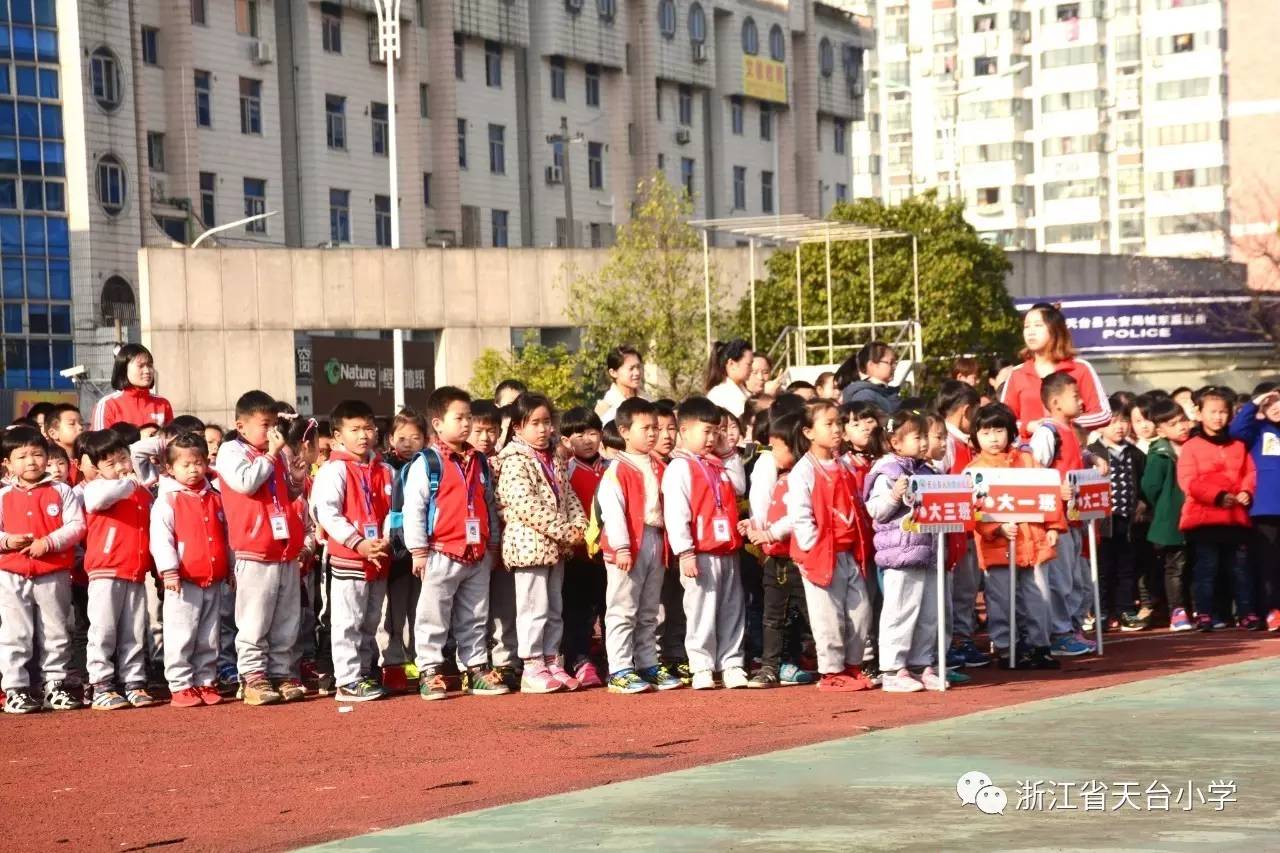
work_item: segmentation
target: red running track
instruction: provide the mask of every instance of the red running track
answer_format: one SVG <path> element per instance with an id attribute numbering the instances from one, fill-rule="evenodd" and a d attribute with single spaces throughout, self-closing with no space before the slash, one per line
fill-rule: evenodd
<path id="1" fill-rule="evenodd" d="M 1276 636 L 1229 631 L 1206 635 L 1142 634 L 1111 645 L 1105 657 L 1068 661 L 1061 673 L 977 671 L 972 683 L 943 694 L 824 694 L 802 687 L 758 691 L 674 692 L 626 697 L 595 690 L 572 695 L 464 697 L 426 704 L 413 696 L 360 705 L 344 714 L 330 698 L 284 707 L 250 708 L 237 703 L 188 710 L 165 707 L 108 714 L 86 711 L 0 718 L 0 834 L 7 850 L 280 850 L 424 819 L 877 730 L 1240 661 L 1280 654 Z"/>

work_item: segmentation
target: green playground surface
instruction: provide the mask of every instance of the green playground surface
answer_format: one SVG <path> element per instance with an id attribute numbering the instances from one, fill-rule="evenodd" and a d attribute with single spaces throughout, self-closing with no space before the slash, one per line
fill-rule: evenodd
<path id="1" fill-rule="evenodd" d="M 347 853 L 436 850 L 487 851 L 658 850 L 662 851 L 1043 850 L 1259 851 L 1280 849 L 1280 658 L 1269 658 L 1137 682 L 904 727 L 461 814 L 324 844 L 308 850 Z M 986 814 L 960 800 L 956 782 L 970 770 L 985 774 L 1008 800 L 1003 813 Z M 999 805 L 990 791 L 985 802 Z"/>

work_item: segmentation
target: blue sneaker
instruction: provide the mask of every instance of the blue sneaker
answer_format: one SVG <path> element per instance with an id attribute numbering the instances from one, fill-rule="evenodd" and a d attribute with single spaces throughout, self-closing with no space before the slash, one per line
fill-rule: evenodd
<path id="1" fill-rule="evenodd" d="M 784 686 L 807 685 L 816 683 L 818 679 L 817 674 L 802 669 L 791 663 L 783 663 L 779 670 L 779 683 Z"/>
<path id="2" fill-rule="evenodd" d="M 611 675 L 607 683 L 607 691 L 610 693 L 628 695 L 642 693 L 653 689 L 652 685 L 646 681 L 633 669 L 627 669 Z"/>
<path id="3" fill-rule="evenodd" d="M 1077 656 L 1088 654 L 1090 650 L 1088 646 L 1078 640 L 1073 636 L 1069 635 L 1065 635 L 1052 641 L 1051 654 L 1058 657 L 1069 656 Z"/>
<path id="4" fill-rule="evenodd" d="M 966 660 L 962 649 L 956 646 L 952 646 L 947 650 L 946 662 L 948 671 L 960 670 L 966 666 Z"/>
<path id="5" fill-rule="evenodd" d="M 664 665 L 659 664 L 654 666 L 635 671 L 641 679 L 659 691 L 677 689 L 683 686 L 682 680 Z"/>
<path id="6" fill-rule="evenodd" d="M 971 640 L 966 640 L 958 646 L 952 648 L 957 651 L 962 655 L 965 667 L 982 667 L 991 664 L 991 656 L 984 652 Z"/>

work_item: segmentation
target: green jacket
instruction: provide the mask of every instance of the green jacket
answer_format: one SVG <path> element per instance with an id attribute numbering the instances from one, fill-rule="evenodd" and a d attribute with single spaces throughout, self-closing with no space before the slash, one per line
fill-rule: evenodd
<path id="1" fill-rule="evenodd" d="M 1145 469 L 1141 482 L 1142 494 L 1153 509 L 1153 516 L 1148 535 L 1148 541 L 1160 546 L 1180 546 L 1185 544 L 1185 539 L 1178 527 L 1184 501 L 1184 494 L 1177 481 L 1177 457 L 1171 443 L 1166 439 L 1156 439 L 1149 447 Z"/>

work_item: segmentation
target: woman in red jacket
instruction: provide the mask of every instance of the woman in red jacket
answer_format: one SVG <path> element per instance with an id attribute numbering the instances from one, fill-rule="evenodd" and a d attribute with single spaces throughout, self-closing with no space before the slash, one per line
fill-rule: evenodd
<path id="1" fill-rule="evenodd" d="M 1110 420 L 1110 409 L 1106 392 L 1094 369 L 1087 361 L 1077 358 L 1065 317 L 1059 309 L 1047 303 L 1036 303 L 1024 316 L 1024 341 L 1026 346 L 1022 353 L 1023 363 L 1011 372 L 1001 391 L 1000 401 L 1014 411 L 1022 438 L 1027 441 L 1045 415 L 1040 393 L 1042 378 L 1059 371 L 1065 371 L 1075 379 L 1081 395 L 1082 413 L 1074 422 L 1087 431 L 1106 425 Z"/>
<path id="2" fill-rule="evenodd" d="M 155 381 L 155 369 L 152 355 L 148 349 L 140 344 L 129 343 L 121 346 L 117 351 L 113 367 L 111 384 L 115 391 L 98 401 L 93 411 L 92 426 L 94 430 L 105 429 L 119 422 L 125 422 L 137 426 L 166 424 L 173 419 L 173 409 L 166 399 L 150 393 Z"/>

